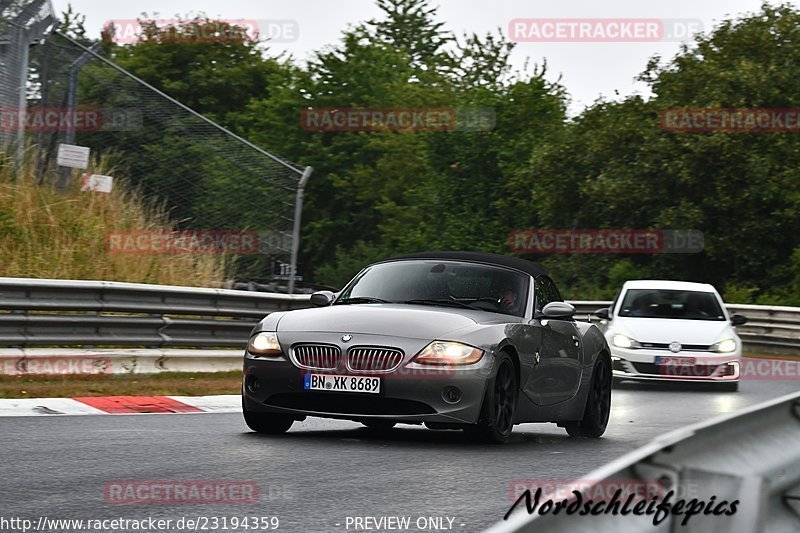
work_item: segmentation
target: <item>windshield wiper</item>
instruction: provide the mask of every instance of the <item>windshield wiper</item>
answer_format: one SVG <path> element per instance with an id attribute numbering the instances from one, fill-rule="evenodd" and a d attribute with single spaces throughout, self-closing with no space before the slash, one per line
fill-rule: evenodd
<path id="1" fill-rule="evenodd" d="M 334 304 L 350 304 L 373 303 L 391 303 L 387 301 L 382 299 L 371 297 L 364 296 L 360 297 L 353 297 L 339 300 Z"/>
<path id="2" fill-rule="evenodd" d="M 446 299 L 414 299 L 401 302 L 407 304 L 433 305 L 463 308 L 474 310 L 478 309 L 462 302 L 456 300 Z"/>

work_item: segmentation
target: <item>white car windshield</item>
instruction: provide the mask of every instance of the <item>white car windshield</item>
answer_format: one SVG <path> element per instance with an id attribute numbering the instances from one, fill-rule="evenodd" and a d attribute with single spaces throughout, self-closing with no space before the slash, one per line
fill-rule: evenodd
<path id="1" fill-rule="evenodd" d="M 715 294 L 710 292 L 677 290 L 649 289 L 629 289 L 625 294 L 618 316 L 625 317 L 656 318 L 722 321 L 726 318 Z"/>

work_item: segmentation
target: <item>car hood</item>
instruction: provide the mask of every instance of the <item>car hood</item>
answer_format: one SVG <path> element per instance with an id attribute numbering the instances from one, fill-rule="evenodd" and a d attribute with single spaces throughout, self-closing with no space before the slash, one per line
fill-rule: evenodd
<path id="1" fill-rule="evenodd" d="M 414 305 L 392 304 L 351 304 L 291 311 L 281 317 L 277 329 L 284 332 L 295 331 L 372 334 L 402 337 L 436 339 L 459 330 L 478 324 L 521 322 L 522 318 L 474 310 Z"/>
<path id="2" fill-rule="evenodd" d="M 733 338 L 735 335 L 728 321 L 690 320 L 650 318 L 620 317 L 615 317 L 613 327 L 608 330 L 612 333 L 622 333 L 640 342 L 657 343 L 668 343 L 675 341 L 685 344 L 709 345 L 721 340 L 723 336 Z"/>

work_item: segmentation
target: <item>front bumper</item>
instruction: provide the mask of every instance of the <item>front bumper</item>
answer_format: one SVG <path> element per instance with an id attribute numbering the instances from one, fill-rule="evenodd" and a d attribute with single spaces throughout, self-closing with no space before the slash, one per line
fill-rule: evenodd
<path id="1" fill-rule="evenodd" d="M 494 358 L 491 353 L 486 353 L 478 363 L 461 367 L 433 367 L 404 362 L 396 371 L 385 374 L 371 374 L 381 379 L 380 393 L 310 391 L 303 388 L 305 373 L 364 376 L 366 374 L 348 374 L 346 370 L 313 371 L 302 369 L 285 357 L 277 359 L 255 358 L 246 353 L 244 363 L 243 392 L 245 407 L 251 411 L 290 414 L 298 417 L 313 416 L 354 420 L 383 419 L 401 422 L 434 422 L 456 424 L 472 424 L 478 420 L 487 382 L 491 374 L 491 368 Z M 454 402 L 448 394 L 454 386 L 460 391 L 460 398 Z"/>
<path id="2" fill-rule="evenodd" d="M 741 352 L 739 351 L 724 354 L 708 352 L 684 352 L 674 353 L 663 350 L 637 349 L 624 349 L 611 346 L 613 376 L 622 379 L 694 382 L 735 382 L 739 380 L 741 367 Z M 664 360 L 673 360 L 687 357 L 694 358 L 694 365 L 674 364 L 670 363 L 664 364 Z M 664 358 L 656 365 L 656 357 Z"/>

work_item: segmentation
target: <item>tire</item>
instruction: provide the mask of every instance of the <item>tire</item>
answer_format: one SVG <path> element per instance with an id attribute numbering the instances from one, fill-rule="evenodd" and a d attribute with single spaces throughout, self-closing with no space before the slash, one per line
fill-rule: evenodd
<path id="1" fill-rule="evenodd" d="M 484 442 L 495 444 L 505 443 L 509 438 L 513 430 L 514 420 L 517 405 L 518 387 L 516 371 L 510 356 L 506 352 L 501 352 L 498 357 L 496 374 L 490 379 L 484 399 L 478 423 L 464 430 L 470 435 Z"/>
<path id="2" fill-rule="evenodd" d="M 722 383 L 717 385 L 717 390 L 725 392 L 737 392 L 739 387 L 739 382 L 728 382 Z"/>
<path id="3" fill-rule="evenodd" d="M 377 419 L 379 420 L 364 420 L 360 422 L 368 429 L 374 432 L 379 433 L 387 432 L 391 430 L 397 423 L 393 421 L 383 420 Z"/>
<path id="4" fill-rule="evenodd" d="M 243 397 L 242 404 L 243 414 L 245 422 L 250 429 L 258 433 L 275 435 L 285 433 L 294 424 L 294 418 L 285 415 L 248 411 Z"/>
<path id="5" fill-rule="evenodd" d="M 597 360 L 592 373 L 590 390 L 587 399 L 583 417 L 581 420 L 564 424 L 565 429 L 571 437 L 598 438 L 605 432 L 610 415 L 611 405 L 612 373 L 608 359 L 604 356 L 600 356 Z"/>

